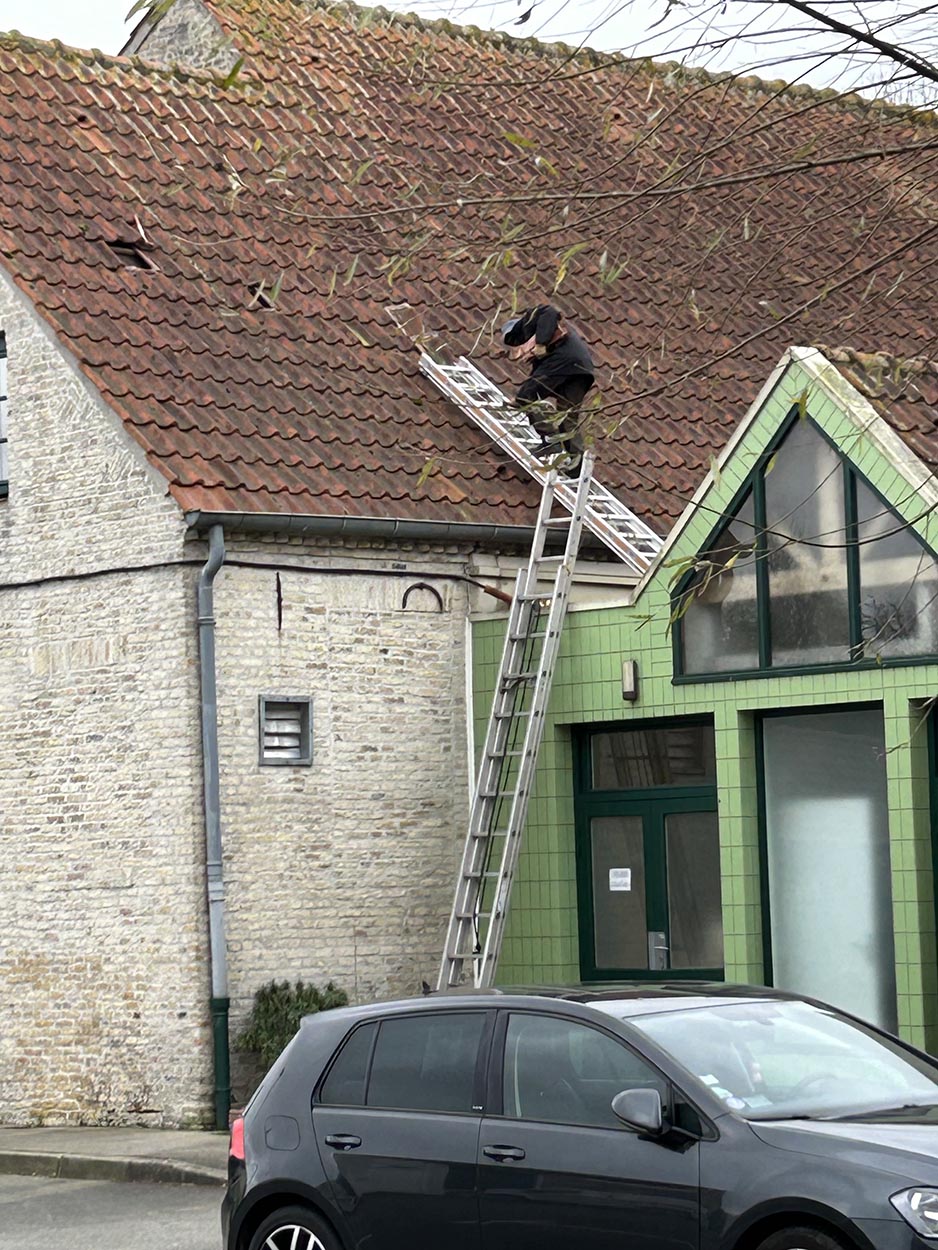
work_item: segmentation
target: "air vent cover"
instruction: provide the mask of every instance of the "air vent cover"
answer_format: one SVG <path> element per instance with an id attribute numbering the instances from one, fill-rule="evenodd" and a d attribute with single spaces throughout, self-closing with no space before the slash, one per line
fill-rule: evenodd
<path id="1" fill-rule="evenodd" d="M 261 765 L 310 765 L 312 761 L 312 699 L 304 697 L 260 696 L 259 701 L 259 761 Z"/>

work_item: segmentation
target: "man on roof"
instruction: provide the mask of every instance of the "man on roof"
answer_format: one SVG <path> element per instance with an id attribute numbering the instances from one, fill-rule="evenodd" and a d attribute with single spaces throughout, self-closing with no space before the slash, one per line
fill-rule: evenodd
<path id="1" fill-rule="evenodd" d="M 558 464 L 566 474 L 574 476 L 579 472 L 584 446 L 581 415 L 578 410 L 595 380 L 595 368 L 587 346 L 578 333 L 565 323 L 559 311 L 551 305 L 541 304 L 522 311 L 502 325 L 502 336 L 514 359 L 531 362 L 531 373 L 517 390 L 516 403 L 527 410 L 528 419 L 541 438 L 541 447 L 535 454 L 546 457 L 558 456 Z M 542 401 L 554 401 L 554 409 Z"/>

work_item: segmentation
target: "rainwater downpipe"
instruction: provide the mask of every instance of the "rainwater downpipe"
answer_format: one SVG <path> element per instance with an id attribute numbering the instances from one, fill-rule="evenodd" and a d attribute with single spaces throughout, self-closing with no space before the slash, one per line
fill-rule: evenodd
<path id="1" fill-rule="evenodd" d="M 224 530 L 220 523 L 209 528 L 209 555 L 199 577 L 197 598 L 200 678 L 206 880 L 209 924 L 211 983 L 210 1007 L 212 1024 L 215 1128 L 227 1131 L 231 1099 L 229 1040 L 229 1007 L 222 857 L 215 645 L 214 580 L 225 559 Z"/>

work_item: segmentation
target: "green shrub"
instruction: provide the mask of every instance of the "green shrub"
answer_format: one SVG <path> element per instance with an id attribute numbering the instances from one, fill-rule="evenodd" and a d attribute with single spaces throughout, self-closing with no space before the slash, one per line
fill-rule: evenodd
<path id="1" fill-rule="evenodd" d="M 338 988 L 330 981 L 322 991 L 315 985 L 298 981 L 294 987 L 287 981 L 278 982 L 274 980 L 264 985 L 255 993 L 254 1002 L 247 1026 L 235 1040 L 238 1050 L 254 1052 L 266 1068 L 272 1064 L 296 1032 L 303 1016 L 347 1005 L 348 997 L 345 991 Z"/>

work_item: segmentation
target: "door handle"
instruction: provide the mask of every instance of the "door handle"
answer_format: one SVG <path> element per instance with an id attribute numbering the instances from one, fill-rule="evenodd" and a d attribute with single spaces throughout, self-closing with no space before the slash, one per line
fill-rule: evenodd
<path id="1" fill-rule="evenodd" d="M 327 1134 L 324 1139 L 326 1144 L 335 1148 L 341 1151 L 346 1151 L 354 1149 L 361 1146 L 362 1142 L 359 1136 L 351 1134 Z"/>
<path id="2" fill-rule="evenodd" d="M 669 947 L 667 941 L 667 933 L 660 931 L 649 931 L 647 936 L 648 940 L 648 967 L 650 971 L 666 971 L 669 966 Z"/>
<path id="3" fill-rule="evenodd" d="M 521 1148 L 499 1145 L 484 1146 L 482 1152 L 487 1157 L 497 1162 L 520 1161 L 525 1158 L 525 1151 Z"/>

